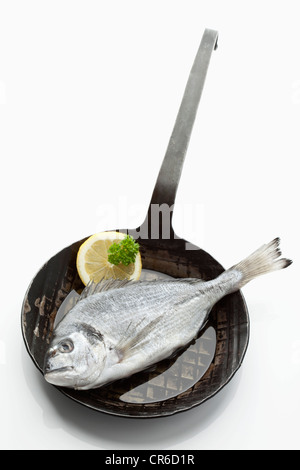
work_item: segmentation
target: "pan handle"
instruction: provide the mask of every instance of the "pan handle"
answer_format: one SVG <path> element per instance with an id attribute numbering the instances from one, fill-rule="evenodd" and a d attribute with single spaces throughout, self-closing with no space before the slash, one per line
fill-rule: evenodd
<path id="1" fill-rule="evenodd" d="M 154 221 L 153 212 L 157 212 L 160 206 L 164 205 L 169 211 L 169 225 L 168 229 L 174 235 L 172 227 L 172 219 L 173 207 L 185 157 L 203 88 L 212 52 L 217 48 L 218 32 L 213 30 L 205 29 L 196 57 L 189 76 L 182 100 L 162 165 L 161 166 L 151 199 L 146 219 L 143 225 L 147 225 L 147 229 L 151 227 L 152 233 L 160 234 L 154 238 L 162 238 L 160 223 Z M 151 226 L 154 224 L 160 227 Z"/>

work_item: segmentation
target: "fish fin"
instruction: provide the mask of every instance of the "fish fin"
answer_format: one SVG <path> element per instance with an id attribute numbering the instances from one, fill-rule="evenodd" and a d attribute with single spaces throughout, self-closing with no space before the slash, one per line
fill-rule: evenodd
<path id="1" fill-rule="evenodd" d="M 241 274 L 238 287 L 239 289 L 256 277 L 267 273 L 288 267 L 292 262 L 291 260 L 284 258 L 280 258 L 281 254 L 279 247 L 280 239 L 276 238 L 269 243 L 264 245 L 242 261 L 228 270 L 230 271 L 236 270 Z"/>
<path id="2" fill-rule="evenodd" d="M 131 349 L 136 346 L 136 345 L 139 341 L 141 337 L 141 331 L 138 335 L 134 336 L 133 337 L 130 333 L 129 335 L 130 328 L 132 325 L 132 321 L 130 321 L 125 331 L 124 332 L 122 339 L 120 340 L 116 346 L 116 350 L 118 355 L 120 359 L 120 361 L 127 357 L 127 352 Z M 143 317 L 133 328 L 135 332 L 136 330 L 140 324 L 144 321 L 145 317 Z M 143 327 L 142 332 L 144 329 Z"/>
<path id="3" fill-rule="evenodd" d="M 56 327 L 65 316 L 76 304 L 79 300 L 80 299 L 80 295 L 74 290 L 72 290 L 67 296 L 62 303 L 59 308 L 56 314 L 53 326 L 53 328 L 57 328 Z"/>
<path id="4" fill-rule="evenodd" d="M 99 292 L 107 291 L 111 289 L 115 289 L 123 287 L 130 284 L 135 281 L 112 279 L 107 280 L 102 279 L 100 282 L 96 283 L 92 281 L 89 282 L 80 294 L 79 294 L 74 290 L 71 291 L 64 300 L 59 308 L 54 321 L 54 329 L 62 319 L 79 301 Z"/>
<path id="5" fill-rule="evenodd" d="M 97 283 L 93 282 L 95 281 L 90 281 L 83 290 L 80 296 L 80 300 L 84 299 L 92 295 L 102 292 L 116 289 L 124 287 L 133 283 L 134 281 L 129 280 L 125 279 L 126 280 L 115 279 L 111 278 L 113 279 L 102 279 Z"/>
<path id="6" fill-rule="evenodd" d="M 129 358 L 134 354 L 137 347 L 142 345 L 142 344 L 148 337 L 150 332 L 155 328 L 157 323 L 161 322 L 162 315 L 153 320 L 142 328 L 134 337 L 129 337 L 129 340 L 127 334 L 132 322 L 130 322 L 124 334 L 123 339 L 116 346 L 116 350 L 121 362 Z M 145 318 L 145 316 L 138 324 L 134 325 L 134 329 L 135 331 Z"/>
<path id="7" fill-rule="evenodd" d="M 137 280 L 133 280 L 123 279 L 125 280 L 116 279 L 110 278 L 112 279 L 102 279 L 97 283 L 90 281 L 83 290 L 78 301 L 79 301 L 88 297 L 95 294 L 106 291 L 113 290 L 133 285 L 134 284 L 143 284 L 145 285 L 154 283 L 159 281 L 161 283 L 177 282 L 179 279 L 165 279 Z M 202 279 L 194 278 L 181 278 L 181 282 L 194 283 L 204 282 Z"/>

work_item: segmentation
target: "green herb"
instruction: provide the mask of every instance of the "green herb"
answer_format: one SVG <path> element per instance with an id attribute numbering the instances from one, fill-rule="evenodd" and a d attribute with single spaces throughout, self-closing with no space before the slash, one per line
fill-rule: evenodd
<path id="1" fill-rule="evenodd" d="M 119 242 L 116 242 L 111 245 L 108 250 L 108 261 L 113 264 L 117 265 L 121 263 L 126 266 L 130 264 L 135 262 L 136 255 L 139 251 L 139 245 L 131 236 L 127 235 L 124 239 Z"/>

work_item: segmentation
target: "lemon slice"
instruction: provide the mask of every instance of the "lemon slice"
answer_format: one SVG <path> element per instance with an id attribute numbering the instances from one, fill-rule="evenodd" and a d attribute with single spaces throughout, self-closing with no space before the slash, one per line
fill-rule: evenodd
<path id="1" fill-rule="evenodd" d="M 108 260 L 108 248 L 114 243 L 125 238 L 127 234 L 112 231 L 97 233 L 88 238 L 80 247 L 77 256 L 76 264 L 79 275 L 83 283 L 86 285 L 91 281 L 98 282 L 102 279 L 121 279 L 136 280 L 140 277 L 142 266 L 140 253 L 136 254 L 135 262 L 126 266 L 121 263 L 118 265 L 111 264 Z"/>

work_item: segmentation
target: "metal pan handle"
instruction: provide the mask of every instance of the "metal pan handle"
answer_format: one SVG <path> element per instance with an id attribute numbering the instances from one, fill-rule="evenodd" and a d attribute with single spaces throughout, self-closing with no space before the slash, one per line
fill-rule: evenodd
<path id="1" fill-rule="evenodd" d="M 197 112 L 198 106 L 202 93 L 212 52 L 217 48 L 218 33 L 215 30 L 205 29 L 202 39 L 189 76 L 182 100 L 166 152 L 164 159 L 162 163 L 154 189 L 145 222 L 150 229 L 151 219 L 151 213 L 153 213 L 153 209 L 166 204 L 170 212 L 170 228 L 172 232 L 172 211 L 185 157 Z M 160 231 L 160 227 L 152 227 L 152 232 Z M 152 216 L 152 224 L 155 223 Z M 162 238 L 160 233 L 158 238 Z"/>

